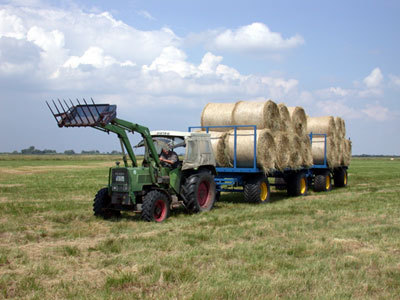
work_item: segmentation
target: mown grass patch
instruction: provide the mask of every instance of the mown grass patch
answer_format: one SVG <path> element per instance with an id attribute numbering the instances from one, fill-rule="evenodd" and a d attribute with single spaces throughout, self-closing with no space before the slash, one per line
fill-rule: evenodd
<path id="1" fill-rule="evenodd" d="M 288 198 L 284 192 L 273 191 L 271 204 L 253 205 L 244 202 L 240 194 L 223 194 L 213 210 L 204 214 L 190 215 L 181 209 L 172 213 L 170 218 L 163 224 L 145 223 L 135 214 L 123 213 L 121 218 L 108 220 L 97 219 L 92 214 L 92 203 L 95 192 L 107 184 L 108 168 L 119 158 L 101 157 L 63 157 L 43 156 L 39 158 L 18 156 L 0 156 L 0 297 L 51 299 L 57 298 L 166 299 L 244 299 L 287 298 L 397 298 L 400 292 L 400 161 L 383 159 L 354 159 L 349 170 L 349 186 L 326 193 L 310 193 L 307 197 Z"/>

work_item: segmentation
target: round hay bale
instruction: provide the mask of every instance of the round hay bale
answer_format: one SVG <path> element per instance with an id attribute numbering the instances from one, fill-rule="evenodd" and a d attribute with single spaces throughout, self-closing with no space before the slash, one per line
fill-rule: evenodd
<path id="1" fill-rule="evenodd" d="M 274 168 L 276 157 L 276 147 L 273 136 L 269 130 L 257 130 L 257 147 L 256 151 L 257 157 L 257 166 L 262 169 L 265 173 L 269 173 Z M 237 167 L 253 167 L 254 159 L 254 130 L 237 130 L 237 138 L 236 157 Z M 225 152 L 228 156 L 230 165 L 233 166 L 234 156 L 234 132 L 232 129 L 225 138 Z"/>
<path id="2" fill-rule="evenodd" d="M 313 160 L 311 147 L 311 143 L 309 135 L 302 135 L 304 136 L 300 137 L 302 142 L 302 152 L 301 150 L 302 156 L 302 166 L 309 167 L 313 165 Z"/>
<path id="3" fill-rule="evenodd" d="M 221 166 L 221 167 L 230 165 L 229 164 L 229 160 L 226 154 L 225 153 L 225 143 L 224 145 L 226 134 L 227 136 L 228 132 L 217 132 L 209 131 L 211 132 L 207 132 L 212 136 L 210 137 L 212 149 L 214 154 L 217 166 Z M 201 131 L 205 133 L 207 131 Z"/>
<path id="4" fill-rule="evenodd" d="M 316 136 L 312 138 L 312 151 L 313 163 L 317 165 L 320 165 L 324 163 L 325 140 L 325 137 L 322 137 Z M 337 164 L 336 161 L 334 154 L 336 150 L 335 142 L 333 138 L 331 137 L 327 137 L 326 140 L 326 151 L 327 163 L 329 167 L 333 167 Z"/>
<path id="5" fill-rule="evenodd" d="M 241 101 L 237 102 L 232 114 L 233 125 L 256 125 L 258 129 L 270 129 L 274 131 L 278 131 L 281 127 L 281 123 L 279 111 L 278 106 L 273 101 L 269 100 L 261 102 L 249 101 Z M 242 128 L 245 130 L 249 130 L 251 128 Z"/>
<path id="6" fill-rule="evenodd" d="M 331 116 L 323 116 L 321 117 L 309 117 L 307 120 L 307 133 L 320 134 L 326 134 L 330 136 L 336 137 L 336 127 L 334 118 Z"/>
<path id="7" fill-rule="evenodd" d="M 232 125 L 232 114 L 235 107 L 236 103 L 208 103 L 203 109 L 201 116 L 201 126 L 227 126 Z M 232 128 L 210 128 L 211 131 L 228 131 Z"/>
<path id="8" fill-rule="evenodd" d="M 345 138 L 345 124 L 343 119 L 339 117 L 335 117 L 335 125 L 338 138 L 342 139 Z"/>
<path id="9" fill-rule="evenodd" d="M 346 166 L 349 166 L 350 164 L 352 152 L 352 142 L 350 140 L 346 139 L 344 141 L 345 148 L 344 155 L 344 161 L 343 159 L 344 164 L 342 165 Z"/>
<path id="10" fill-rule="evenodd" d="M 293 129 L 293 128 L 289 111 L 287 107 L 284 103 L 280 103 L 279 105 L 278 103 L 278 107 L 281 120 L 281 131 L 289 131 Z"/>
<path id="11" fill-rule="evenodd" d="M 276 169 L 281 171 L 286 168 L 289 167 L 290 163 L 291 151 L 291 147 L 289 133 L 287 132 L 282 131 L 278 131 L 273 133 L 273 135 L 277 151 L 276 155 L 275 168 Z"/>
<path id="12" fill-rule="evenodd" d="M 290 159 L 288 167 L 293 168 L 291 169 L 296 169 L 301 167 L 303 162 L 302 157 L 301 148 L 302 150 L 302 141 L 300 137 L 295 133 L 291 133 L 293 134 L 289 134 L 290 140 Z"/>
<path id="13" fill-rule="evenodd" d="M 304 136 L 307 132 L 307 118 L 304 109 L 301 107 L 295 106 L 297 107 L 288 107 L 288 110 L 290 115 L 293 128 L 293 130 L 300 136 Z"/>

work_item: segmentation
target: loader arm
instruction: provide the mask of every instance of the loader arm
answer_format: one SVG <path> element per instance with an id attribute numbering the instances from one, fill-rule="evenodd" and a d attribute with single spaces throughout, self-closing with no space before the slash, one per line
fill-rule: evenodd
<path id="1" fill-rule="evenodd" d="M 154 166 L 160 169 L 162 168 L 161 163 L 149 130 L 147 127 L 116 118 L 116 105 L 102 104 L 95 104 L 92 98 L 92 104 L 88 104 L 84 98 L 82 105 L 77 98 L 78 105 L 74 105 L 70 99 L 70 105 L 64 99 L 62 103 L 58 98 L 58 105 L 52 100 L 55 112 L 51 107 L 47 101 L 46 102 L 56 121 L 59 127 L 91 127 L 102 131 L 115 133 L 117 135 L 127 151 L 133 167 L 137 167 L 137 161 L 131 144 L 127 135 L 127 132 L 138 132 L 146 143 L 148 149 L 149 157 L 145 157 L 149 162 L 154 161 L 155 165 L 149 164 L 150 165 L 153 182 L 155 182 L 154 175 Z M 124 156 L 124 163 L 127 168 L 129 166 L 126 159 Z"/>

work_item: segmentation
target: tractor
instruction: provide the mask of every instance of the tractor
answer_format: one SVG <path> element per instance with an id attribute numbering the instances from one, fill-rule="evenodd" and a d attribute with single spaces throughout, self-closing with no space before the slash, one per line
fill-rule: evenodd
<path id="1" fill-rule="evenodd" d="M 64 100 L 57 103 L 53 100 L 53 108 L 46 102 L 59 127 L 91 127 L 107 133 L 115 133 L 120 141 L 122 152 L 123 167 L 118 161 L 109 170 L 109 177 L 107 186 L 99 190 L 94 198 L 93 209 L 95 216 L 106 218 L 120 215 L 122 211 L 129 211 L 140 212 L 143 220 L 148 221 L 162 222 L 169 217 L 170 210 L 183 205 L 189 212 L 196 213 L 212 210 L 216 197 L 216 188 L 214 178 L 216 174 L 216 165 L 209 134 L 198 132 L 186 132 L 179 140 L 172 136 L 152 137 L 148 128 L 144 126 L 117 118 L 117 105 L 103 104 L 88 103 L 83 98 L 84 102 L 75 104 L 70 100 L 70 105 Z M 161 161 L 159 157 L 161 150 L 166 147 L 172 149 L 183 146 L 185 150 L 183 161 L 178 161 L 173 167 Z M 133 148 L 127 134 L 138 132 L 143 140 Z M 144 147 L 143 162 L 139 165 L 134 152 L 134 148 Z"/>

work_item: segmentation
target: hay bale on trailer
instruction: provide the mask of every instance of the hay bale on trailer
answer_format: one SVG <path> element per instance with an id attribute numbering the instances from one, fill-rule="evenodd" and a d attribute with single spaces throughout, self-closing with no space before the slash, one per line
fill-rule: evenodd
<path id="1" fill-rule="evenodd" d="M 251 101 L 241 101 L 237 102 L 233 110 L 232 119 L 233 122 L 232 125 L 256 125 L 258 129 L 269 129 L 273 131 L 277 131 L 281 129 L 281 120 L 278 107 L 276 103 L 270 100 L 261 102 Z"/>
<path id="2" fill-rule="evenodd" d="M 320 134 L 326 134 L 330 137 L 336 138 L 337 135 L 336 130 L 336 126 L 334 118 L 331 116 L 323 116 L 321 117 L 309 117 L 307 120 L 307 133 Z"/>
<path id="3" fill-rule="evenodd" d="M 321 136 L 314 136 L 312 139 L 312 151 L 313 163 L 315 164 L 319 164 L 319 165 L 324 163 L 325 143 L 325 137 Z M 336 147 L 334 138 L 332 136 L 328 136 L 326 139 L 326 153 L 327 163 L 330 167 L 334 167 L 338 165 L 336 156 L 335 155 L 336 151 Z"/>
<path id="4" fill-rule="evenodd" d="M 289 111 L 287 107 L 284 103 L 280 103 L 279 105 L 278 103 L 278 107 L 281 120 L 281 131 L 290 131 L 294 128 L 293 127 Z"/>
<path id="5" fill-rule="evenodd" d="M 235 107 L 236 103 L 208 103 L 204 108 L 201 115 L 201 126 L 227 126 L 232 125 L 232 114 Z M 232 128 L 212 128 L 211 131 L 228 131 Z"/>
<path id="6" fill-rule="evenodd" d="M 344 154 L 343 161 L 345 166 L 349 166 L 351 160 L 352 150 L 352 142 L 350 140 L 346 139 L 344 141 Z"/>
<path id="7" fill-rule="evenodd" d="M 294 107 L 288 107 L 288 109 L 291 119 L 292 126 L 295 133 L 301 136 L 305 135 L 307 132 L 307 118 L 304 109 L 298 106 Z"/>
<path id="8" fill-rule="evenodd" d="M 276 146 L 277 151 L 276 154 L 275 169 L 282 171 L 284 169 L 290 166 L 291 153 L 291 149 L 290 136 L 291 133 L 283 131 L 278 131 L 273 133 L 273 135 Z"/>
<path id="9" fill-rule="evenodd" d="M 290 159 L 288 167 L 289 167 L 293 169 L 297 169 L 301 167 L 303 162 L 302 144 L 302 140 L 299 135 L 295 134 L 297 133 L 291 133 L 293 134 L 289 134 L 290 140 Z M 279 151 L 281 150 L 280 148 Z"/>
<path id="10" fill-rule="evenodd" d="M 346 132 L 345 123 L 343 119 L 339 117 L 335 117 L 334 119 L 335 121 L 335 125 L 338 138 L 342 139 L 346 138 L 345 137 Z"/>
<path id="11" fill-rule="evenodd" d="M 312 152 L 311 143 L 309 135 L 304 135 L 301 137 L 302 147 L 302 152 L 301 150 L 302 156 L 302 166 L 309 167 L 313 165 L 313 159 Z"/>
<path id="12" fill-rule="evenodd" d="M 257 130 L 257 147 L 256 151 L 257 159 L 256 165 L 266 173 L 269 173 L 271 169 L 273 169 L 275 165 L 276 155 L 276 145 L 273 136 L 269 130 L 263 129 L 265 130 Z M 246 167 L 248 168 L 253 167 L 254 159 L 254 130 L 237 130 L 236 151 L 237 167 Z M 225 153 L 228 155 L 230 166 L 233 166 L 234 156 L 234 130 L 231 130 L 225 138 Z"/>

